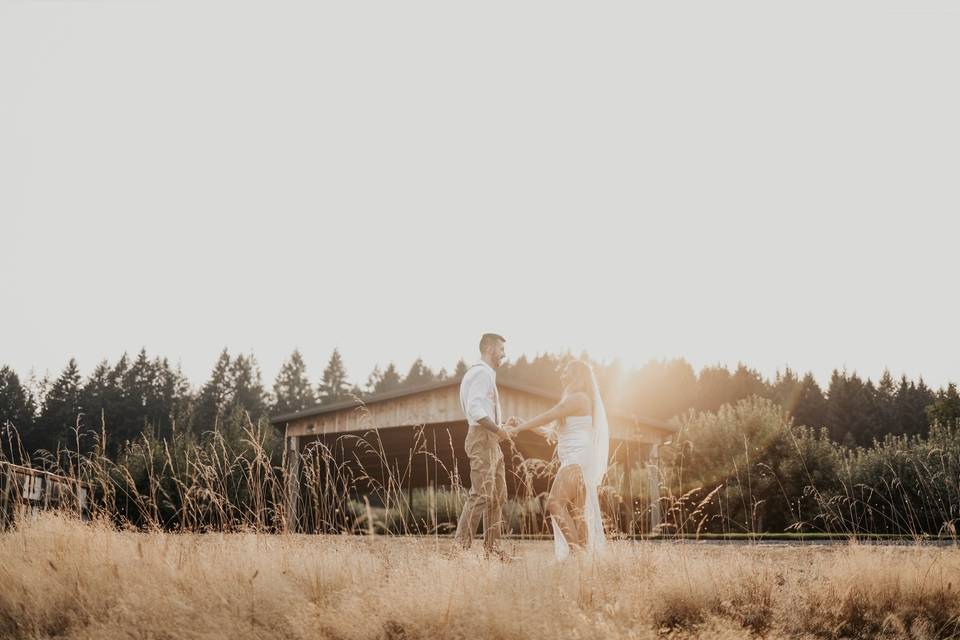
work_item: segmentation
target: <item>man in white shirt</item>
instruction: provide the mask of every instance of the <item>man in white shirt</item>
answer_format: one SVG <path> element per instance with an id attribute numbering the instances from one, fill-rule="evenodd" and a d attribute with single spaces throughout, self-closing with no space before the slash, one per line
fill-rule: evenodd
<path id="1" fill-rule="evenodd" d="M 493 553 L 503 526 L 503 507 L 507 498 L 504 461 L 499 442 L 510 438 L 500 419 L 502 415 L 496 384 L 496 371 L 505 359 L 504 339 L 500 334 L 483 334 L 480 343 L 481 361 L 470 368 L 463 377 L 460 387 L 461 405 L 469 426 L 464 447 L 470 461 L 470 475 L 471 487 L 458 522 L 455 539 L 464 549 L 469 548 L 481 516 L 484 524 L 484 548 L 487 553 Z"/>

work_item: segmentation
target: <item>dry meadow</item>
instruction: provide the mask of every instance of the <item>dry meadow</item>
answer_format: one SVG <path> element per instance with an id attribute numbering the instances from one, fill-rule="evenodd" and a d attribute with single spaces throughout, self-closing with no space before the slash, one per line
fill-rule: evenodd
<path id="1" fill-rule="evenodd" d="M 451 554 L 447 538 L 420 538 L 246 534 L 180 534 L 125 531 L 48 514 L 0 535 L 0 638 L 50 638 L 338 638 L 629 638 L 680 637 L 723 638 L 840 637 L 943 638 L 960 636 L 960 549 L 950 548 L 860 546 L 751 546 L 686 543 L 614 542 L 604 556 L 554 563 L 549 542 L 505 543 L 515 558 L 508 562 L 485 560 L 477 549 L 465 554 Z"/>

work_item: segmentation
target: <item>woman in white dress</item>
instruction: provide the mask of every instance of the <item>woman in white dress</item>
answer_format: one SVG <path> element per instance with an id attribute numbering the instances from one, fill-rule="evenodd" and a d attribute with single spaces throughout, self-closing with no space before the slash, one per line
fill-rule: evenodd
<path id="1" fill-rule="evenodd" d="M 609 449 L 609 437 L 606 413 L 593 372 L 588 364 L 580 360 L 572 360 L 562 369 L 561 380 L 564 390 L 563 397 L 559 403 L 546 412 L 509 429 L 513 434 L 535 428 L 550 441 L 555 437 L 560 467 L 551 487 L 547 504 L 554 534 L 556 558 L 565 559 L 572 550 L 597 551 L 606 543 L 599 503 L 598 488 L 606 472 Z M 556 423 L 554 430 L 545 426 L 551 423 Z"/>

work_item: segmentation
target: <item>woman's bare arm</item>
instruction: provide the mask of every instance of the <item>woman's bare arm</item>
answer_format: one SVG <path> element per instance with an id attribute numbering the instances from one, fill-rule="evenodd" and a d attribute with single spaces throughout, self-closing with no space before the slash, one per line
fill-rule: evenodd
<path id="1" fill-rule="evenodd" d="M 590 413 L 590 405 L 588 397 L 583 392 L 577 392 L 566 397 L 553 407 L 547 411 L 510 429 L 513 434 L 542 426 L 572 415 L 585 415 Z"/>

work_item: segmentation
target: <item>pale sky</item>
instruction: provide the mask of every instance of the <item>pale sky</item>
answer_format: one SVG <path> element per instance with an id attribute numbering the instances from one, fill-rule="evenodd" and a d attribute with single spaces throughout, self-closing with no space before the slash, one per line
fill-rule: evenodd
<path id="1" fill-rule="evenodd" d="M 506 335 L 508 355 L 572 349 L 638 366 L 653 358 L 685 357 L 696 367 L 742 361 L 768 375 L 787 365 L 826 380 L 835 366 L 876 378 L 885 367 L 938 385 L 960 378 L 960 220 L 960 5 L 950 2 L 706 2 L 660 3 L 479 2 L 12 2 L 0 0 L 0 364 L 56 375 L 73 355 L 86 375 L 100 359 L 146 349 L 180 362 L 194 385 L 203 384 L 221 348 L 256 354 L 268 386 L 295 346 L 317 379 L 333 347 L 340 347 L 353 380 L 363 383 L 374 364 L 394 360 L 404 372 L 418 355 L 437 368 L 475 355 L 478 336 L 489 329 Z"/>

